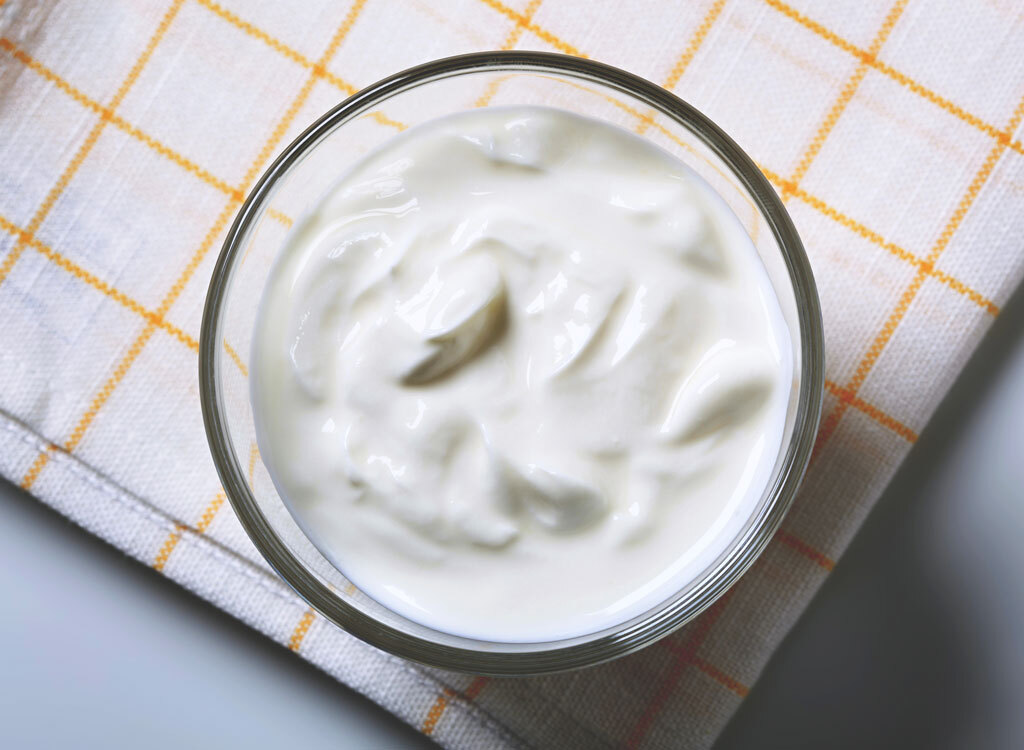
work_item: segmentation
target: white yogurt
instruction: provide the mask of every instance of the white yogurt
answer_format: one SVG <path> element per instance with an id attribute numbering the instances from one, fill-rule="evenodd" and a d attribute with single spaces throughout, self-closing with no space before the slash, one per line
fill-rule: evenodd
<path id="1" fill-rule="evenodd" d="M 673 156 L 621 129 L 552 108 L 488 108 L 437 119 L 398 136 L 350 170 L 291 233 L 266 286 L 255 331 L 252 396 L 261 455 L 290 511 L 321 551 L 366 594 L 410 619 L 447 632 L 493 641 L 543 641 L 580 635 L 614 626 L 657 605 L 689 582 L 723 551 L 756 507 L 779 454 L 792 377 L 790 340 L 776 299 L 752 242 L 720 196 Z"/>

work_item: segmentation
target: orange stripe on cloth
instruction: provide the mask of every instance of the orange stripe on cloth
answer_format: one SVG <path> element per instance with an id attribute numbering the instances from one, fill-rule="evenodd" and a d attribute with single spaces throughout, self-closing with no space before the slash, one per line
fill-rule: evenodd
<path id="1" fill-rule="evenodd" d="M 294 629 L 289 639 L 288 648 L 293 651 L 298 652 L 307 634 L 315 619 L 315 614 L 312 609 L 308 609 L 302 616 L 299 622 Z"/>
<path id="2" fill-rule="evenodd" d="M 500 86 L 510 76 L 503 76 L 490 81 L 484 92 L 473 105 L 478 108 L 487 106 L 496 94 Z M 525 30 L 525 25 L 516 23 L 508 33 L 500 49 L 509 51 L 515 47 Z M 530 0 L 524 11 L 524 18 L 530 22 L 543 0 Z"/>
<path id="3" fill-rule="evenodd" d="M 946 272 L 929 265 L 923 263 L 920 267 L 933 277 L 953 290 L 967 297 L 994 317 L 999 315 L 1001 309 L 993 302 Z"/>
<path id="4" fill-rule="evenodd" d="M 444 687 L 428 711 L 420 730 L 424 734 L 431 737 L 451 700 L 459 696 L 452 688 Z M 475 699 L 489 682 L 489 678 L 477 675 L 461 696 L 470 701 Z"/>
<path id="5" fill-rule="evenodd" d="M 704 613 L 683 631 L 688 637 L 685 643 L 680 646 L 669 641 L 664 644 L 674 652 L 675 660 L 663 678 L 654 695 L 637 721 L 625 742 L 626 748 L 635 748 L 639 747 L 660 713 L 664 708 L 688 666 L 692 664 L 698 650 L 710 633 L 715 623 L 722 614 L 736 589 L 735 586 L 725 593 Z"/>
<path id="6" fill-rule="evenodd" d="M 289 46 L 227 8 L 212 0 L 195 0 L 201 5 L 240 30 L 270 47 L 283 56 L 308 69 L 313 67 L 314 63 L 300 52 Z"/>
<path id="7" fill-rule="evenodd" d="M 256 464 L 260 456 L 260 455 L 257 443 L 255 441 L 251 443 L 249 455 L 247 476 L 250 489 L 254 489 L 254 475 Z"/>
<path id="8" fill-rule="evenodd" d="M 749 687 L 724 672 L 706 660 L 702 658 L 694 656 L 692 659 L 692 665 L 742 698 L 745 698 L 749 693 Z"/>
<path id="9" fill-rule="evenodd" d="M 502 50 L 511 50 L 517 43 L 526 29 L 525 25 L 517 21 L 514 27 L 508 33 L 501 47 Z M 543 0 L 530 0 L 523 12 L 523 17 L 526 23 L 531 23 L 534 16 L 542 3 Z"/>
<path id="10" fill-rule="evenodd" d="M 204 510 L 196 526 L 196 530 L 200 533 L 206 533 L 226 499 L 226 496 L 223 490 L 219 490 L 209 504 Z"/>
<path id="11" fill-rule="evenodd" d="M 901 260 L 926 270 L 929 274 L 955 291 L 962 294 L 994 316 L 999 315 L 1000 309 L 994 302 L 949 274 L 940 270 L 896 244 L 885 240 L 881 235 L 822 200 L 799 187 L 767 168 L 759 165 L 761 170 L 769 180 L 782 190 L 805 203 L 820 213 L 882 248 Z"/>
<path id="12" fill-rule="evenodd" d="M 285 57 L 310 70 L 315 70 L 318 64 L 282 41 L 233 12 L 225 8 L 212 0 L 196 0 L 202 5 L 221 18 L 245 33 L 262 42 Z M 318 74 L 325 80 L 346 94 L 351 95 L 357 92 L 357 87 L 331 72 L 326 70 L 318 70 Z"/>
<path id="13" fill-rule="evenodd" d="M 678 83 L 708 36 L 712 27 L 722 13 L 727 0 L 715 0 L 698 26 L 686 47 L 676 62 L 662 85 L 666 89 L 671 91 Z M 653 117 L 644 115 L 636 129 L 637 134 L 643 134 L 653 122 Z"/>
<path id="14" fill-rule="evenodd" d="M 745 697 L 749 692 L 749 687 L 725 672 L 707 660 L 691 653 L 687 655 L 685 646 L 675 643 L 673 639 L 669 637 L 659 641 L 669 652 L 689 659 L 689 663 L 727 689 L 735 693 L 741 697 Z"/>
<path id="15" fill-rule="evenodd" d="M 789 181 L 794 187 L 798 185 L 805 175 L 858 89 L 869 69 L 867 61 L 861 61 L 838 95 L 799 161 L 792 174 Z M 869 47 L 868 55 L 873 60 L 889 36 L 907 4 L 907 0 L 897 0 L 888 13 Z M 790 195 L 787 185 L 783 190 L 783 199 L 787 200 Z"/>
<path id="16" fill-rule="evenodd" d="M 119 116 L 113 115 L 111 119 L 112 124 L 130 136 L 135 138 L 150 148 L 209 185 L 233 198 L 242 199 L 244 195 L 239 188 L 231 186 L 226 180 L 218 177 L 196 163 L 165 145 L 136 126 L 129 123 Z"/>
<path id="17" fill-rule="evenodd" d="M 109 109 L 114 110 L 119 106 L 130 89 L 136 83 L 141 72 L 152 56 L 168 29 L 183 4 L 183 0 L 174 0 L 162 18 L 157 28 L 148 41 L 141 55 L 137 58 L 128 75 L 116 92 L 109 105 Z"/>
<path id="18" fill-rule="evenodd" d="M 866 402 L 847 388 L 842 387 L 826 378 L 825 386 L 834 396 L 870 417 L 880 424 L 896 433 L 911 443 L 917 442 L 919 436 L 917 432 L 877 407 Z"/>
<path id="19" fill-rule="evenodd" d="M 805 557 L 829 572 L 833 570 L 835 566 L 835 561 L 809 544 L 790 532 L 780 528 L 774 535 L 775 540 Z"/>
<path id="20" fill-rule="evenodd" d="M 292 218 L 278 209 L 272 208 L 267 208 L 267 215 L 271 218 L 277 221 L 286 227 L 291 228 L 294 222 Z"/>
<path id="21" fill-rule="evenodd" d="M 663 84 L 664 88 L 671 90 L 676 86 L 705 41 L 711 29 L 720 16 L 728 0 L 715 0 L 711 6 L 684 50 L 674 65 Z"/>
<path id="22" fill-rule="evenodd" d="M 278 144 L 311 92 L 313 86 L 317 80 L 328 75 L 326 65 L 335 54 L 354 25 L 368 0 L 356 0 L 332 37 L 325 52 L 312 67 L 310 75 L 298 94 L 289 106 L 245 175 L 242 182 L 248 186 L 254 182 L 264 164 L 276 149 Z"/>
<path id="23" fill-rule="evenodd" d="M 1009 148 L 1024 155 L 1024 145 L 1018 140 L 1012 140 L 1012 133 L 1000 130 L 942 96 L 878 59 L 867 50 L 861 48 L 781 0 L 762 0 L 769 6 L 841 49 L 861 60 L 871 67 L 973 127 L 999 140 L 1005 140 Z"/>
<path id="24" fill-rule="evenodd" d="M 367 114 L 371 117 L 381 124 L 394 128 L 400 131 L 404 131 L 408 126 L 405 124 L 388 117 L 379 111 L 376 110 Z"/>
<path id="25" fill-rule="evenodd" d="M 221 192 L 240 200 L 245 197 L 241 189 L 232 185 L 168 146 L 103 105 L 91 98 L 6 38 L 0 38 L 0 48 L 9 53 L 19 62 L 54 84 L 57 88 L 88 109 L 98 114 L 112 125 L 145 145 Z M 268 215 L 286 226 L 291 226 L 293 222 L 291 218 L 279 211 L 270 208 Z"/>
<path id="26" fill-rule="evenodd" d="M 455 690 L 445 687 L 437 698 L 429 710 L 425 719 L 420 729 L 423 734 L 429 736 L 433 734 L 437 724 L 447 707 L 449 701 L 456 696 Z"/>
<path id="27" fill-rule="evenodd" d="M 506 5 L 498 0 L 479 0 L 484 4 L 514 21 L 525 30 L 529 31 L 542 40 L 550 44 L 560 51 L 574 56 L 587 58 L 586 54 L 535 23 L 524 15 Z"/>
<path id="28" fill-rule="evenodd" d="M 19 484 L 21 488 L 26 490 L 30 489 L 47 463 L 52 452 L 58 449 L 56 445 L 50 443 L 43 452 L 39 453 L 29 468 Z"/>
<path id="29" fill-rule="evenodd" d="M 1012 134 L 997 128 L 952 102 L 881 61 L 875 60 L 871 65 L 877 70 L 908 89 L 966 123 L 1001 142 L 1005 142 L 1009 148 L 1020 154 L 1024 154 L 1024 144 L 1012 138 Z"/>
<path id="30" fill-rule="evenodd" d="M 196 533 L 205 534 L 211 526 L 219 511 L 226 501 L 226 494 L 223 489 L 220 489 L 202 513 L 194 529 Z M 179 523 L 168 537 L 161 548 L 154 563 L 154 568 L 161 571 L 165 566 L 169 558 L 187 527 Z M 249 474 L 249 483 L 252 487 L 255 460 L 258 455 L 255 442 L 250 447 Z"/>
<path id="31" fill-rule="evenodd" d="M 997 142 L 972 180 L 934 245 L 916 274 L 905 290 L 877 336 L 872 341 L 846 388 L 851 397 L 855 397 L 903 320 L 934 265 L 947 247 L 1008 146 L 1007 142 Z M 842 399 L 825 418 L 819 431 L 812 460 L 816 457 L 835 431 L 842 417 L 851 404 L 849 399 Z M 1024 97 L 1018 104 L 1008 124 L 1007 132 L 1015 132 L 1024 117 Z"/>
<path id="32" fill-rule="evenodd" d="M 179 542 L 186 528 L 183 524 L 176 524 L 174 529 L 169 535 L 158 552 L 154 560 L 152 567 L 158 571 L 163 571 L 171 554 Z"/>
<path id="33" fill-rule="evenodd" d="M 248 369 L 245 363 L 234 348 L 229 344 L 226 338 L 222 342 L 225 350 L 229 357 L 245 377 L 248 377 Z"/>
<path id="34" fill-rule="evenodd" d="M 182 523 L 177 523 L 162 545 L 154 559 L 152 567 L 158 571 L 163 571 L 172 554 L 186 531 L 191 530 L 199 534 L 205 534 L 209 528 L 226 499 L 225 492 L 221 488 L 215 495 L 202 513 L 195 527 L 191 528 Z"/>
<path id="35" fill-rule="evenodd" d="M 489 82 L 483 93 L 474 103 L 475 108 L 488 107 L 502 84 L 512 76 L 507 75 L 503 75 Z"/>
<path id="36" fill-rule="evenodd" d="M 324 66 L 335 53 L 356 21 L 367 0 L 357 0 L 345 17 L 299 93 L 286 110 L 245 175 L 242 192 L 254 181 L 261 167 L 273 152 L 309 95 L 316 80 L 323 74 Z M 157 328 L 151 321 L 130 346 L 76 425 L 63 447 L 68 452 L 72 452 L 82 439 L 95 418 L 119 385 Z M 181 273 L 168 292 L 155 312 L 162 319 L 180 295 L 219 234 L 223 230 L 242 200 L 237 196 L 233 196 L 222 211 Z M 22 480 L 21 485 L 25 490 L 32 486 L 49 459 L 50 452 L 44 452 L 38 457 Z"/>
<path id="37" fill-rule="evenodd" d="M 137 301 L 32 236 L 0 214 L 0 228 L 13 235 L 26 238 L 27 245 L 59 267 L 148 321 L 153 322 L 180 341 L 193 351 L 198 351 L 198 341 L 183 330 L 161 318 Z"/>
<path id="38" fill-rule="evenodd" d="M 157 571 L 162 571 L 187 528 L 184 524 L 177 524 L 175 528 L 169 535 L 162 546 L 155 559 L 153 566 Z M 196 533 L 205 534 L 208 530 L 226 500 L 226 494 L 222 488 L 216 493 L 214 497 L 204 510 L 194 529 Z M 255 461 L 258 454 L 255 443 L 253 443 L 250 450 L 249 475 L 249 483 L 251 488 Z"/>
<path id="39" fill-rule="evenodd" d="M 109 120 L 101 116 L 92 128 L 55 183 L 48 192 L 27 225 L 27 230 L 30 235 L 34 235 L 94 146 Z M 150 57 L 183 3 L 183 0 L 174 0 L 169 10 L 165 13 L 156 30 L 148 41 L 142 53 L 136 61 L 112 98 L 108 108 L 111 112 L 119 105 L 137 79 L 143 67 Z M 26 248 L 27 243 L 19 241 L 0 264 L 0 284 L 4 281 Z"/>
<path id="40" fill-rule="evenodd" d="M 226 493 L 220 488 L 203 511 L 193 530 L 199 534 L 206 534 L 226 500 Z M 189 528 L 183 524 L 178 524 L 165 541 L 156 558 L 153 567 L 159 571 L 163 569 L 183 534 Z M 254 458 L 257 454 L 255 442 L 250 449 L 249 482 L 251 488 L 254 463 Z"/>

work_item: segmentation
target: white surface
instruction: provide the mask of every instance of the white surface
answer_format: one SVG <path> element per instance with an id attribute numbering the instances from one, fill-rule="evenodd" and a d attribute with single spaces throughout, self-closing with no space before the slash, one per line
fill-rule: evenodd
<path id="1" fill-rule="evenodd" d="M 377 706 L 259 634 L 81 530 L 8 483 L 0 482 L 0 689 L 0 748 L 304 748 L 433 748 L 434 744 Z"/>
<path id="2" fill-rule="evenodd" d="M 780 650 L 715 749 L 756 747 L 819 748 L 907 746 L 939 748 L 1024 746 L 1024 717 L 1018 708 L 1024 689 L 1024 543 L 1024 306 L 1024 293 L 1016 294 L 831 578 Z M 227 746 L 266 747 L 428 747 L 430 743 L 373 705 L 232 619 L 76 529 L 6 483 L 0 493 L 0 747 L 149 747 Z"/>

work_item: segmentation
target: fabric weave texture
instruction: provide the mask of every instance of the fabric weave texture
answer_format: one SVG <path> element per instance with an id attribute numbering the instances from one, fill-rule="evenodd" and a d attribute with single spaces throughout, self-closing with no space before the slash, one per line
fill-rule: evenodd
<path id="1" fill-rule="evenodd" d="M 305 0 L 299 4 L 256 0 L 5 0 L 0 15 L 0 473 L 85 528 L 242 620 L 380 704 L 447 747 L 709 747 L 755 681 L 770 655 L 822 583 L 1024 271 L 1024 8 L 1011 0 L 875 0 L 863 3 L 799 0 L 666 0 L 630 8 L 609 0 Z M 454 675 L 412 665 L 362 644 L 313 613 L 267 567 L 246 537 L 221 491 L 206 444 L 198 401 L 197 338 L 208 279 L 227 226 L 261 171 L 306 125 L 338 101 L 390 73 L 440 56 L 495 48 L 537 49 L 593 57 L 661 83 L 708 114 L 750 153 L 783 198 L 807 246 L 822 300 L 826 334 L 827 394 L 816 451 L 798 500 L 764 555 L 723 600 L 684 630 L 632 656 L 583 672 L 515 681 Z"/>

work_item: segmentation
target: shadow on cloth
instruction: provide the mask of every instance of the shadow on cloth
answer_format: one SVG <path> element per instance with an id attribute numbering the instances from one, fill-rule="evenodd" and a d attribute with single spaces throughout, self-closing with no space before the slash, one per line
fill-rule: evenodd
<path id="1" fill-rule="evenodd" d="M 955 587 L 936 570 L 935 526 L 944 515 L 934 469 L 948 464 L 960 437 L 1008 365 L 1010 354 L 1024 345 L 1024 287 L 1010 300 L 863 526 L 813 604 L 779 648 L 754 689 L 715 745 L 715 750 L 753 747 L 798 749 L 803 748 L 923 747 L 936 748 L 964 747 L 965 737 L 983 738 L 990 730 L 985 717 L 993 665 L 970 622 L 970 604 L 956 600 Z M 965 495 L 956 501 L 972 502 Z"/>

